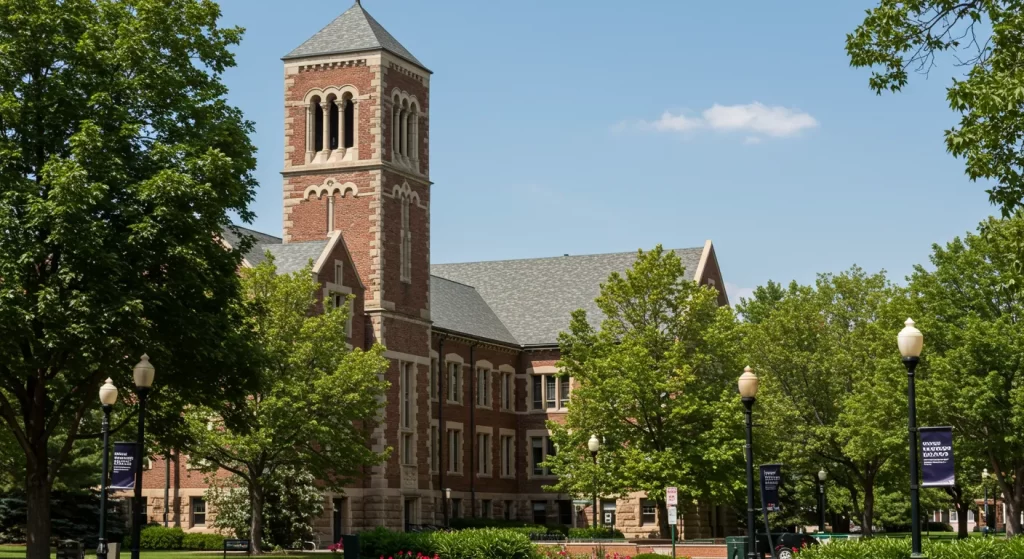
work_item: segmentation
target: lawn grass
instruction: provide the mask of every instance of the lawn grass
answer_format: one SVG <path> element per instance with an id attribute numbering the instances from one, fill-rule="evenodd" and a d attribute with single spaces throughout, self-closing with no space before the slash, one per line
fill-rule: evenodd
<path id="1" fill-rule="evenodd" d="M 222 557 L 222 552 L 216 551 L 154 551 L 142 550 L 140 559 L 198 559 L 207 558 L 212 559 Z M 0 559 L 24 559 L 26 555 L 26 547 L 17 545 L 0 545 Z M 301 553 L 285 554 L 268 554 L 260 555 L 267 558 L 282 557 L 289 557 L 294 558 L 306 555 Z M 130 559 L 130 549 L 121 549 L 121 559 Z M 95 556 L 95 550 L 86 550 L 86 557 Z M 246 557 L 241 553 L 230 553 L 228 557 Z M 50 558 L 55 559 L 55 552 L 51 551 Z"/>

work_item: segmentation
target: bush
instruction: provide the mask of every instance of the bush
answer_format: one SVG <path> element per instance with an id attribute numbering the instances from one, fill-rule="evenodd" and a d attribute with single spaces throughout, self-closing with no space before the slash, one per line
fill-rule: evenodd
<path id="1" fill-rule="evenodd" d="M 640 553 L 642 554 L 635 555 L 632 559 L 665 559 L 664 555 L 653 553 Z"/>
<path id="2" fill-rule="evenodd" d="M 400 552 L 406 552 L 421 553 L 431 555 L 435 552 L 433 542 L 430 537 L 433 533 L 408 533 L 391 531 L 385 528 L 378 528 L 374 530 L 359 533 L 361 555 L 365 558 L 372 559 L 395 556 Z"/>
<path id="3" fill-rule="evenodd" d="M 176 527 L 148 526 L 141 529 L 139 549 L 152 550 L 177 550 L 182 549 L 182 542 L 185 535 L 181 528 Z"/>
<path id="4" fill-rule="evenodd" d="M 182 539 L 181 548 L 188 550 L 223 550 L 224 542 L 224 537 L 218 534 L 188 533 Z"/>
<path id="5" fill-rule="evenodd" d="M 617 529 L 602 526 L 595 528 L 591 527 L 585 528 L 569 528 L 567 537 L 575 539 L 624 539 L 623 533 Z"/>
<path id="6" fill-rule="evenodd" d="M 860 541 L 838 541 L 825 545 L 812 547 L 799 552 L 799 559 L 909 559 L 911 548 L 910 538 L 874 538 Z M 970 538 L 962 540 L 938 541 L 926 541 L 923 551 L 930 559 L 1024 559 L 1024 539 L 1005 540 L 994 538 Z"/>
<path id="7" fill-rule="evenodd" d="M 377 559 L 381 557 L 398 557 L 400 553 L 424 554 L 430 556 L 437 554 L 440 559 L 532 559 L 533 547 L 528 537 L 515 529 L 499 529 L 495 528 L 467 529 L 451 532 L 405 533 L 392 531 L 382 528 L 360 533 L 360 549 L 362 557 L 369 559 Z"/>

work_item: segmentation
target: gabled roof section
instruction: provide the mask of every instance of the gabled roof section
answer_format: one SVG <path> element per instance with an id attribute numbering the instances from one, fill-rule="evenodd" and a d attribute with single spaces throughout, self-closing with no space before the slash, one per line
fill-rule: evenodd
<path id="1" fill-rule="evenodd" d="M 429 72 L 429 70 L 370 15 L 364 9 L 358 0 L 353 6 L 284 57 L 284 60 L 298 58 L 364 51 L 384 50 L 418 66 Z"/>
<path id="2" fill-rule="evenodd" d="M 236 248 L 240 246 L 240 241 L 243 236 L 250 236 L 254 238 L 254 242 L 251 248 L 247 253 L 243 255 L 247 264 L 253 267 L 257 266 L 265 260 L 264 250 L 263 245 L 277 244 L 281 244 L 283 239 L 251 229 L 236 225 L 230 225 L 222 230 L 222 240 L 232 248 Z"/>
<path id="3" fill-rule="evenodd" d="M 287 274 L 303 269 L 311 261 L 316 262 L 321 256 L 328 244 L 328 240 L 296 243 L 283 243 L 281 238 L 270 235 L 236 225 L 232 225 L 222 230 L 222 237 L 225 243 L 233 247 L 237 247 L 242 236 L 252 236 L 256 240 L 251 248 L 243 257 L 249 266 L 255 267 L 264 262 L 268 251 L 274 256 L 278 274 Z"/>
<path id="4" fill-rule="evenodd" d="M 435 328 L 466 334 L 475 337 L 517 346 L 518 342 L 480 295 L 473 287 L 432 275 L 430 279 L 430 297 L 432 312 L 431 317 Z"/>
<path id="5" fill-rule="evenodd" d="M 620 253 L 469 263 L 432 265 L 431 302 L 432 316 L 437 323 L 438 317 L 453 312 L 445 308 L 446 301 L 435 299 L 433 286 L 441 278 L 473 287 L 486 304 L 520 344 L 526 346 L 548 346 L 557 344 L 559 333 L 567 329 L 573 311 L 583 308 L 591 322 L 596 328 L 604 318 L 594 301 L 600 293 L 600 285 L 606 281 L 612 272 L 623 273 L 636 262 L 637 252 Z M 705 247 L 673 250 L 681 259 L 689 278 L 695 280 Z M 453 323 L 452 330 L 473 334 Z"/>

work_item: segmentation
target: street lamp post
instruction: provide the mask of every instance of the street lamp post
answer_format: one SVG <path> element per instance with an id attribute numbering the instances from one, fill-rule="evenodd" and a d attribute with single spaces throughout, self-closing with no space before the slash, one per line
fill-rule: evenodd
<path id="1" fill-rule="evenodd" d="M 988 499 L 987 488 L 988 471 L 985 467 L 982 474 L 982 480 L 984 495 L 984 528 L 983 533 L 987 536 L 990 528 Z"/>
<path id="2" fill-rule="evenodd" d="M 745 446 L 747 489 L 747 518 L 748 544 L 747 557 L 751 559 L 758 559 L 756 547 L 753 464 L 752 441 L 752 409 L 755 402 L 758 389 L 759 380 L 748 365 L 738 380 L 738 388 L 745 411 L 746 442 Z"/>
<path id="3" fill-rule="evenodd" d="M 908 423 L 910 484 L 912 543 L 911 558 L 924 557 L 922 550 L 919 502 L 918 451 L 918 436 L 916 418 L 915 372 L 923 346 L 923 335 L 914 325 L 914 321 L 909 318 L 905 321 L 905 327 L 898 335 L 898 345 L 908 376 L 908 400 L 909 412 Z"/>
<path id="4" fill-rule="evenodd" d="M 826 532 L 825 525 L 826 527 L 826 515 L 825 511 L 826 507 L 825 486 L 825 482 L 827 478 L 827 472 L 823 469 L 819 471 L 817 476 L 819 489 L 819 530 L 822 534 Z"/>
<path id="5" fill-rule="evenodd" d="M 452 490 L 449 488 L 445 488 L 444 492 L 445 496 L 445 509 L 447 513 L 449 504 L 451 500 L 451 496 Z M 446 514 L 445 517 L 445 527 L 446 529 L 450 528 L 450 515 Z"/>
<path id="6" fill-rule="evenodd" d="M 99 397 L 103 414 L 102 425 L 102 457 L 101 492 L 98 547 L 96 553 L 97 559 L 106 559 L 108 554 L 106 535 L 107 493 L 109 433 L 109 420 L 112 407 L 116 402 L 118 393 L 116 388 L 112 383 L 112 379 L 108 378 L 99 390 Z"/>
<path id="7" fill-rule="evenodd" d="M 597 455 L 600 448 L 600 441 L 596 435 L 592 435 L 587 444 L 589 450 L 595 467 L 595 480 L 593 497 L 592 522 L 593 527 L 596 531 L 598 524 L 598 520 L 597 485 L 596 481 L 597 473 Z"/>
<path id="8" fill-rule="evenodd" d="M 142 509 L 142 488 L 144 445 L 145 417 L 147 398 L 155 377 L 155 368 L 150 364 L 148 355 L 144 354 L 138 364 L 134 367 L 133 374 L 134 382 L 139 399 L 139 407 L 138 430 L 135 458 L 134 515 L 132 526 L 132 540 L 131 559 L 140 559 L 140 542 L 141 526 L 145 520 L 145 513 Z"/>

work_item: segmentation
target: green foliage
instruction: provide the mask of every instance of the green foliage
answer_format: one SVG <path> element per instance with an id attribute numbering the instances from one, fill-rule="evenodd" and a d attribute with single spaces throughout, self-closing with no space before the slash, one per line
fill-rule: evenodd
<path id="1" fill-rule="evenodd" d="M 906 306 L 904 294 L 881 274 L 870 275 L 855 267 L 841 275 L 821 274 L 813 286 L 790 285 L 780 300 L 772 293 L 771 312 L 763 314 L 761 323 L 747 325 L 745 340 L 750 363 L 762 381 L 754 412 L 757 420 L 768 426 L 758 438 L 760 456 L 771 456 L 807 480 L 813 480 L 821 467 L 828 471 L 831 488 L 843 488 L 845 496 L 833 489 L 828 500 L 833 507 L 846 501 L 867 527 L 874 521 L 875 492 L 877 485 L 899 474 L 886 469 L 906 455 L 906 374 L 894 341 L 906 317 L 901 314 Z M 803 483 L 798 501 L 813 502 L 814 482 Z"/>
<path id="2" fill-rule="evenodd" d="M 1017 538 L 1007 540 L 999 538 L 971 538 L 949 541 L 924 541 L 923 553 L 931 559 L 1024 559 L 1024 540 Z M 802 559 L 909 559 L 911 550 L 909 538 L 876 538 L 851 541 L 838 541 L 825 545 L 814 546 L 800 552 L 798 556 Z"/>
<path id="3" fill-rule="evenodd" d="M 231 310 L 238 293 L 239 250 L 226 250 L 217 238 L 233 213 L 248 222 L 255 188 L 255 150 L 248 136 L 254 128 L 227 100 L 222 73 L 235 64 L 231 49 L 239 43 L 242 29 L 219 27 L 220 8 L 209 0 L 0 0 L 0 53 L 0 226 L 0 415 L 23 457 L 25 470 L 17 478 L 26 488 L 32 529 L 28 558 L 45 559 L 50 553 L 49 492 L 80 437 L 95 433 L 96 390 L 108 375 L 125 391 L 131 386 L 131 368 L 146 351 L 157 368 L 148 428 L 169 445 L 184 402 L 221 402 L 249 381 L 239 363 L 249 355 L 237 338 Z M 51 436 L 64 436 L 65 444 L 51 454 Z M 120 411 L 132 405 L 120 399 Z"/>
<path id="4" fill-rule="evenodd" d="M 181 543 L 181 548 L 187 550 L 205 550 L 210 551 L 223 550 L 224 544 L 224 536 L 217 534 L 193 533 L 188 533 L 183 536 Z"/>
<path id="5" fill-rule="evenodd" d="M 698 285 L 689 278 L 678 256 L 659 247 L 649 252 L 639 251 L 635 265 L 623 274 L 613 273 L 603 285 L 596 303 L 606 317 L 597 330 L 582 309 L 574 313 L 568 330 L 560 335 L 561 369 L 577 382 L 565 424 L 550 422 L 548 426 L 559 452 L 547 458 L 547 465 L 560 479 L 548 489 L 587 498 L 597 491 L 606 497 L 644 490 L 661 507 L 660 519 L 668 518 L 664 503 L 664 487 L 678 486 L 681 499 L 726 500 L 742 486 L 742 451 L 739 406 L 735 393 L 735 380 L 741 370 L 738 324 L 730 308 L 718 306 L 716 290 Z M 587 449 L 587 440 L 595 434 L 604 441 L 595 466 Z M 668 526 L 663 519 L 660 531 L 667 536 Z"/>
<path id="6" fill-rule="evenodd" d="M 664 559 L 665 556 L 660 554 L 654 553 L 642 553 L 634 556 L 633 555 L 633 559 Z M 683 559 L 689 559 L 685 556 L 677 556 Z"/>
<path id="7" fill-rule="evenodd" d="M 301 542 L 311 540 L 314 532 L 310 519 L 319 518 L 324 511 L 323 497 L 314 477 L 307 472 L 296 471 L 290 466 L 284 466 L 265 480 L 264 534 L 263 543 L 265 547 L 300 548 Z M 241 539 L 249 539 L 252 513 L 248 490 L 235 475 L 225 480 L 212 475 L 208 479 L 209 487 L 205 493 L 206 502 L 218 513 L 212 524 L 214 529 Z"/>
<path id="8" fill-rule="evenodd" d="M 182 529 L 178 527 L 146 526 L 141 530 L 139 544 L 140 549 L 153 550 L 178 550 L 182 548 L 185 535 Z"/>
<path id="9" fill-rule="evenodd" d="M 528 537 L 515 530 L 489 528 L 444 532 L 405 533 L 392 531 L 382 528 L 360 533 L 360 552 L 365 559 L 376 559 L 380 557 L 397 557 L 401 554 L 411 552 L 414 557 L 418 553 L 430 556 L 437 554 L 440 559 L 531 559 L 533 555 L 533 546 Z"/>
<path id="10" fill-rule="evenodd" d="M 100 501 L 98 492 L 92 491 L 57 491 L 51 493 L 51 519 L 54 538 L 81 540 L 87 548 L 94 548 L 98 542 L 96 527 Z M 27 519 L 27 504 L 23 491 L 14 491 L 0 495 L 0 542 L 22 542 L 26 540 L 25 526 Z M 108 501 L 107 522 L 107 538 L 112 541 L 119 541 L 126 530 L 127 520 L 119 504 L 119 500 L 111 499 Z"/>
<path id="11" fill-rule="evenodd" d="M 291 274 L 279 275 L 270 254 L 264 263 L 242 272 L 244 326 L 258 345 L 251 358 L 255 368 L 247 372 L 257 380 L 244 399 L 215 406 L 192 406 L 186 409 L 185 424 L 190 436 L 189 455 L 206 460 L 211 471 L 219 467 L 231 472 L 250 495 L 252 526 L 249 537 L 258 553 L 262 544 L 268 494 L 276 480 L 310 475 L 323 483 L 322 488 L 340 490 L 365 466 L 376 464 L 385 458 L 369 449 L 369 433 L 382 405 L 386 382 L 377 378 L 389 365 L 379 344 L 367 351 L 347 347 L 348 309 L 328 303 L 322 312 L 314 312 L 320 287 L 313 279 L 311 265 Z M 293 521 L 299 523 L 301 516 L 291 515 Z M 285 507 L 301 512 L 303 507 Z"/>
<path id="12" fill-rule="evenodd" d="M 619 530 L 605 526 L 600 526 L 596 528 L 592 527 L 582 528 L 569 528 L 567 537 L 575 539 L 624 539 L 624 534 Z"/>
<path id="13" fill-rule="evenodd" d="M 566 530 L 564 526 L 548 526 L 513 520 L 478 518 L 464 518 L 450 518 L 450 527 L 455 530 L 490 528 L 497 528 L 514 531 L 528 537 L 533 534 L 561 533 L 564 535 Z"/>
<path id="14" fill-rule="evenodd" d="M 936 56 L 947 53 L 949 62 L 968 68 L 966 79 L 954 78 L 946 91 L 950 109 L 961 115 L 959 124 L 946 131 L 946 148 L 952 155 L 966 159 L 966 174 L 973 180 L 987 179 L 995 183 L 988 191 L 991 202 L 1001 207 L 1004 218 L 1010 216 L 1024 199 L 1024 151 L 1020 148 L 1024 133 L 1024 88 L 1020 81 L 1019 61 L 1024 52 L 1021 31 L 1024 27 L 1024 5 L 1018 0 L 880 0 L 845 42 L 852 66 L 873 68 L 869 84 L 876 93 L 901 90 L 908 82 L 908 71 L 928 73 L 935 64 Z"/>

